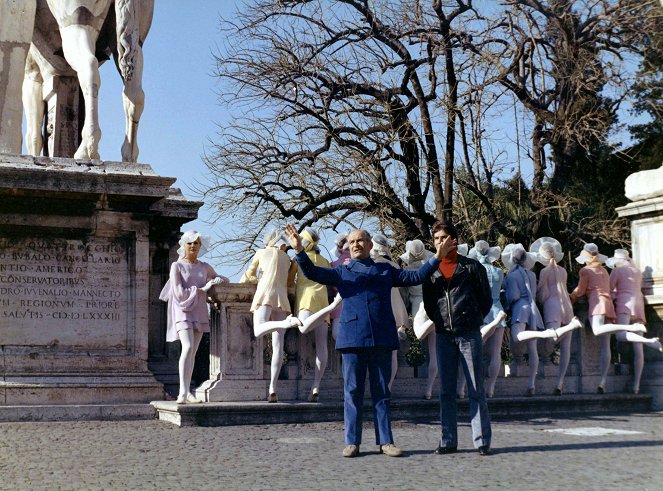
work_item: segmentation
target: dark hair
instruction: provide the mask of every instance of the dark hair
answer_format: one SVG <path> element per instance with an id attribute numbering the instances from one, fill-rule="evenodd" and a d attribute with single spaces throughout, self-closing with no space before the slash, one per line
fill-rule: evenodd
<path id="1" fill-rule="evenodd" d="M 457 230 L 454 225 L 448 222 L 442 220 L 434 223 L 432 227 L 432 233 L 433 235 L 438 232 L 442 230 L 443 231 L 454 239 L 458 239 L 458 234 Z"/>

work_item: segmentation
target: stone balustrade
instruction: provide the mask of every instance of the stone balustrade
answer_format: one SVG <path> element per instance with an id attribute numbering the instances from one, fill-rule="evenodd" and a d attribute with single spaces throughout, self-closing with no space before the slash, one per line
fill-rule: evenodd
<path id="1" fill-rule="evenodd" d="M 255 285 L 243 284 L 216 285 L 210 292 L 212 304 L 210 347 L 210 378 L 198 387 L 196 395 L 207 402 L 264 400 L 267 396 L 270 374 L 268 337 L 254 338 L 252 326 L 252 316 L 249 310 L 255 289 Z M 315 361 L 314 334 L 301 335 L 297 329 L 290 329 L 286 335 L 285 346 L 286 360 L 281 371 L 277 391 L 280 401 L 305 401 L 311 388 Z M 586 327 L 573 332 L 571 360 L 563 388 L 565 393 L 595 393 L 599 380 L 599 343 L 586 322 Z M 427 359 L 421 366 L 414 368 L 408 365 L 405 356 L 409 348 L 409 341 L 403 341 L 399 353 L 399 368 L 392 392 L 395 398 L 418 398 L 423 396 L 427 380 Z M 511 348 L 511 363 L 502 369 L 496 388 L 496 397 L 522 396 L 526 392 L 528 371 L 525 346 Z M 340 368 L 340 356 L 334 349 L 334 342 L 330 335 L 328 339 L 329 361 L 321 386 L 321 400 L 342 400 L 342 374 Z M 537 382 L 537 394 L 551 394 L 556 385 L 558 366 L 551 361 L 554 342 L 539 340 L 540 361 Z M 627 351 L 620 347 L 613 355 L 613 364 L 606 389 L 609 393 L 629 390 L 631 379 Z M 586 320 L 586 304 L 580 303 L 576 305 L 578 315 Z M 657 353 L 645 353 L 649 358 Z M 438 390 L 436 383 L 434 397 Z"/>

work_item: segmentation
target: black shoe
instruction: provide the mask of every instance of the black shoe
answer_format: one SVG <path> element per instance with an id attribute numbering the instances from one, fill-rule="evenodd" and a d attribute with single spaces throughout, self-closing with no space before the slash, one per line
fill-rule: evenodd
<path id="1" fill-rule="evenodd" d="M 599 385 L 597 389 L 597 393 L 600 394 L 604 394 L 605 392 L 605 388 L 601 385 Z"/>
<path id="2" fill-rule="evenodd" d="M 437 455 L 442 455 L 456 453 L 457 451 L 457 447 L 445 447 L 439 446 L 432 452 Z"/>
<path id="3" fill-rule="evenodd" d="M 492 452 L 490 448 L 490 446 L 486 445 L 482 446 L 481 445 L 478 449 L 479 454 L 482 456 L 487 456 L 492 454 Z"/>
<path id="4" fill-rule="evenodd" d="M 562 394 L 562 390 L 558 387 L 559 388 L 555 388 L 553 394 L 556 396 L 561 396 Z"/>

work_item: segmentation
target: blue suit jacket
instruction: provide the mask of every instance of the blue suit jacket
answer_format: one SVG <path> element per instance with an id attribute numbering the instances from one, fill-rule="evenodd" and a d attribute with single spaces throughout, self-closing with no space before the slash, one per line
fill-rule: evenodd
<path id="1" fill-rule="evenodd" d="M 436 270 L 439 263 L 438 259 L 432 258 L 417 270 L 413 271 L 395 268 L 387 263 L 376 263 L 371 259 L 351 260 L 349 264 L 328 268 L 315 266 L 303 250 L 295 256 L 300 269 L 306 277 L 321 284 L 335 286 L 343 299 L 343 306 L 335 349 L 373 347 L 381 347 L 391 349 L 399 349 L 399 342 L 391 304 L 391 287 L 411 286 L 420 284 Z"/>

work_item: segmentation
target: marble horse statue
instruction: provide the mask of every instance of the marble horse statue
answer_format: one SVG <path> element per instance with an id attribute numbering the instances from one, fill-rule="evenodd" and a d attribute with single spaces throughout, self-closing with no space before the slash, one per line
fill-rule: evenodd
<path id="1" fill-rule="evenodd" d="M 23 86 L 23 102 L 26 119 L 26 148 L 31 155 L 40 155 L 43 144 L 41 130 L 44 118 L 44 83 L 52 84 L 55 76 L 76 76 L 84 101 L 84 119 L 82 123 L 81 142 L 73 156 L 77 159 L 99 159 L 98 147 L 101 135 L 98 114 L 98 96 L 100 84 L 99 65 L 112 56 L 123 80 L 123 101 L 126 123 L 125 138 L 121 151 L 122 161 L 135 162 L 138 156 L 137 133 L 139 121 L 144 105 L 144 93 L 142 87 L 143 54 L 142 46 L 151 24 L 155 0 L 37 0 L 37 5 L 32 43 L 27 56 Z"/>

